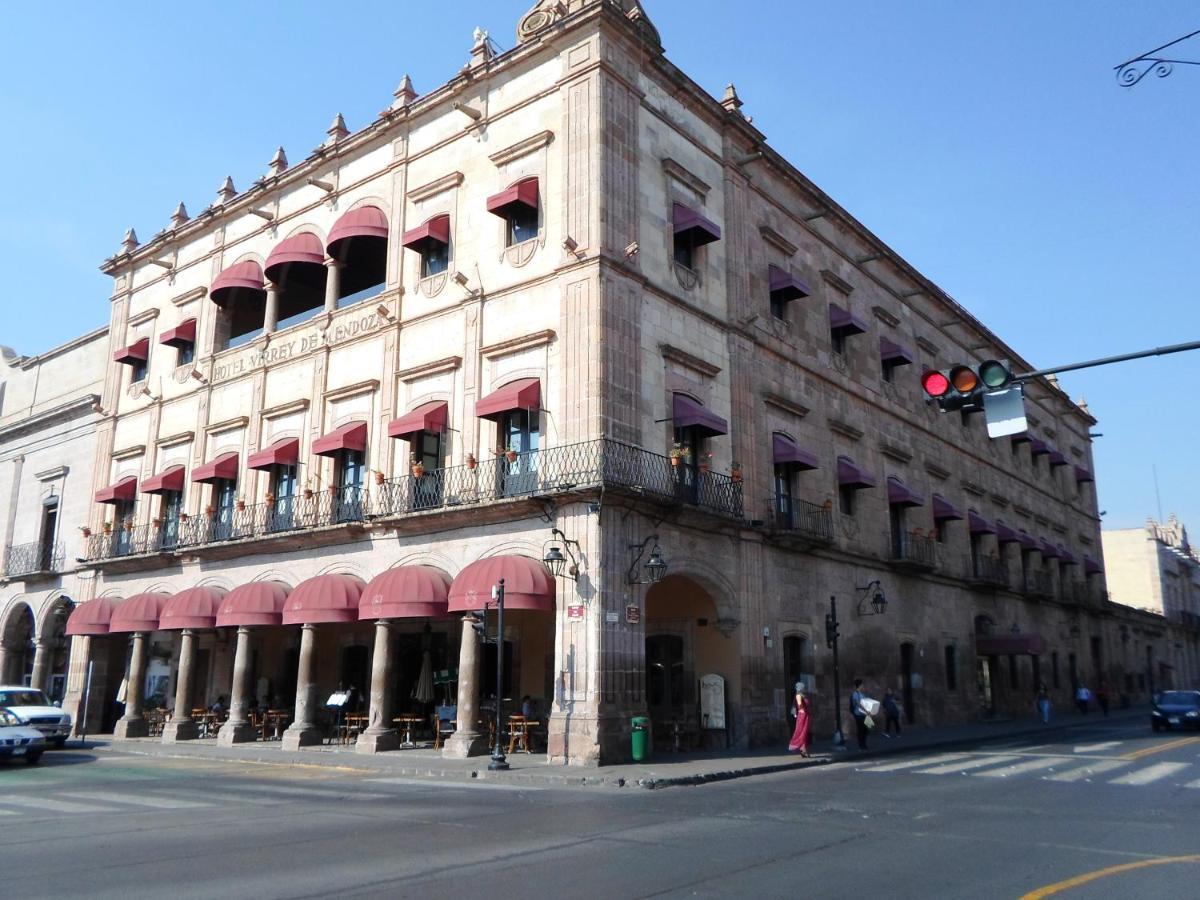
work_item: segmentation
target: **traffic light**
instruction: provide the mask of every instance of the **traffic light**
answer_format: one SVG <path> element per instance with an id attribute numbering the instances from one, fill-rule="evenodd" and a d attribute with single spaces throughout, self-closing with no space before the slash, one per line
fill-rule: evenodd
<path id="1" fill-rule="evenodd" d="M 838 638 L 839 634 L 839 623 L 835 620 L 831 614 L 826 614 L 825 621 L 827 648 L 832 649 Z"/>
<path id="2" fill-rule="evenodd" d="M 1007 364 L 997 360 L 986 360 L 976 368 L 966 365 L 958 365 L 946 370 L 928 370 L 922 375 L 921 384 L 928 398 L 937 402 L 942 411 L 962 410 L 967 413 L 982 411 L 984 394 L 1005 389 L 1012 383 L 1013 375 Z"/>
<path id="3" fill-rule="evenodd" d="M 471 625 L 474 630 L 486 644 L 487 641 L 487 628 L 486 613 L 471 613 Z"/>

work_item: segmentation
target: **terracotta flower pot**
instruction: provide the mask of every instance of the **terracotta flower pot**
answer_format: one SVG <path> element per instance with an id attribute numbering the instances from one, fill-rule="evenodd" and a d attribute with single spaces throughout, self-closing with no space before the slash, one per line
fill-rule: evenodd
<path id="1" fill-rule="evenodd" d="M 236 506 L 237 510 L 241 511 L 245 511 L 245 504 L 244 500 L 236 500 Z"/>
<path id="2" fill-rule="evenodd" d="M 677 467 L 681 465 L 682 461 L 682 457 L 676 456 L 671 456 L 670 461 L 672 466 Z"/>
<path id="3" fill-rule="evenodd" d="M 418 463 L 411 466 L 411 472 L 413 476 L 419 478 L 423 476 L 425 472 L 425 467 L 422 463 Z"/>
<path id="4" fill-rule="evenodd" d="M 468 454 L 466 461 L 466 465 L 469 470 L 474 470 L 477 465 L 477 461 L 473 454 Z"/>
<path id="5" fill-rule="evenodd" d="M 508 462 L 512 463 L 516 461 L 518 457 L 518 453 L 513 450 L 509 450 L 504 453 Z"/>
<path id="6" fill-rule="evenodd" d="M 380 486 L 384 485 L 385 479 L 384 474 L 380 471 L 376 471 L 374 474 L 375 479 L 375 483 Z"/>

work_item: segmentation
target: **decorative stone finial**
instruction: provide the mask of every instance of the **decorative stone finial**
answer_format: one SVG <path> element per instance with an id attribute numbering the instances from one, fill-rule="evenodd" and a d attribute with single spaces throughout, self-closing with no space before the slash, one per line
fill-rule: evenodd
<path id="1" fill-rule="evenodd" d="M 283 147 L 279 146 L 271 159 L 269 164 L 270 174 L 276 176 L 280 175 L 287 169 L 289 164 Z"/>
<path id="2" fill-rule="evenodd" d="M 227 203 L 237 196 L 237 192 L 233 182 L 231 176 L 227 176 L 222 183 L 217 192 L 217 203 L 222 204 Z"/>
<path id="3" fill-rule="evenodd" d="M 393 104 L 393 108 L 400 108 L 409 105 L 418 95 L 414 88 L 410 76 L 406 73 L 402 78 L 400 83 L 394 92 L 395 100 Z"/>
<path id="4" fill-rule="evenodd" d="M 739 113 L 743 103 L 738 96 L 735 86 L 731 83 L 726 86 L 725 91 L 721 104 L 728 112 Z"/>
<path id="5" fill-rule="evenodd" d="M 471 49 L 470 67 L 474 67 L 482 65 L 494 58 L 495 54 L 489 38 L 488 32 L 480 27 L 475 27 L 473 34 L 473 45 Z"/>
<path id="6" fill-rule="evenodd" d="M 139 242 L 134 228 L 130 228 L 126 232 L 122 241 L 121 248 L 121 252 L 127 254 L 134 252 L 138 246 Z"/>
<path id="7" fill-rule="evenodd" d="M 1082 411 L 1086 413 L 1091 414 L 1085 397 L 1081 395 L 1076 402 L 1077 407 Z"/>
<path id="8" fill-rule="evenodd" d="M 337 113 L 327 131 L 329 138 L 327 144 L 333 144 L 345 139 L 349 135 L 349 131 L 341 113 Z"/>
<path id="9" fill-rule="evenodd" d="M 175 209 L 170 219 L 170 224 L 173 229 L 177 229 L 188 221 L 190 217 L 182 200 Z"/>

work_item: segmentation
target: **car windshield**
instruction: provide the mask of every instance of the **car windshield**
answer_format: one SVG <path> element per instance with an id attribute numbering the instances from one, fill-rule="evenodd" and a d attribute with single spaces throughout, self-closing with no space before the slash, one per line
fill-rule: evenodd
<path id="1" fill-rule="evenodd" d="M 1195 692 L 1183 691 L 1166 691 L 1159 696 L 1158 703 L 1161 705 L 1197 705 L 1199 695 Z"/>
<path id="2" fill-rule="evenodd" d="M 7 690 L 0 691 L 0 706 L 18 707 L 29 706 L 50 706 L 49 701 L 40 690 L 27 689 Z"/>

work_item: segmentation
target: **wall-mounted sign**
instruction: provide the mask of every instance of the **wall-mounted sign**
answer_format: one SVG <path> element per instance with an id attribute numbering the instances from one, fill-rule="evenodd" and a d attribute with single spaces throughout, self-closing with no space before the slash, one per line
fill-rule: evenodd
<path id="1" fill-rule="evenodd" d="M 584 605 L 569 605 L 567 608 L 568 619 L 584 619 Z"/>
<path id="2" fill-rule="evenodd" d="M 628 624 L 636 624 L 640 623 L 641 617 L 641 612 L 640 607 L 636 604 L 628 604 L 625 609 L 625 619 Z"/>
<path id="3" fill-rule="evenodd" d="M 618 623 L 620 619 L 619 613 L 614 611 L 610 611 L 605 613 L 605 619 L 606 623 L 613 624 Z"/>
<path id="4" fill-rule="evenodd" d="M 333 346 L 372 332 L 387 324 L 375 311 L 341 321 L 326 329 L 314 327 L 310 330 L 285 340 L 273 341 L 265 348 L 256 347 L 240 355 L 221 360 L 214 365 L 211 380 L 215 383 L 230 379 L 264 366 L 289 360 L 327 346 Z"/>

